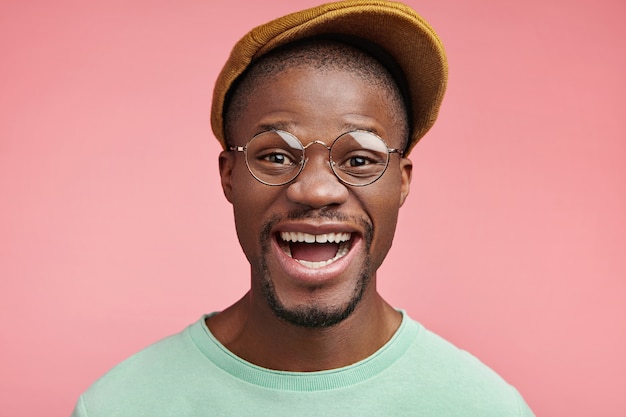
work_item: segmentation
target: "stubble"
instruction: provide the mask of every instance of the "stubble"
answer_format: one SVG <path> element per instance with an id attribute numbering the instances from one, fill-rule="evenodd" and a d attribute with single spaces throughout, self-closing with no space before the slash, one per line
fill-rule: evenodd
<path id="1" fill-rule="evenodd" d="M 267 258 L 272 237 L 271 232 L 275 224 L 282 220 L 282 216 L 274 216 L 263 224 L 260 235 L 260 242 L 262 251 L 258 264 L 252 267 L 257 269 L 258 276 L 261 277 L 261 288 L 270 308 L 277 317 L 296 326 L 308 328 L 328 328 L 340 323 L 352 314 L 361 300 L 371 280 L 372 275 L 370 250 L 373 237 L 373 226 L 367 219 L 356 217 L 350 218 L 351 221 L 358 223 L 362 226 L 365 232 L 363 237 L 366 249 L 366 258 L 363 263 L 353 291 L 348 301 L 338 305 L 327 306 L 317 302 L 292 308 L 287 308 L 277 295 L 267 264 Z M 286 217 L 290 220 L 315 219 L 323 218 L 338 221 L 346 221 L 349 217 L 334 212 L 324 211 L 314 213 L 308 212 L 293 212 Z"/>

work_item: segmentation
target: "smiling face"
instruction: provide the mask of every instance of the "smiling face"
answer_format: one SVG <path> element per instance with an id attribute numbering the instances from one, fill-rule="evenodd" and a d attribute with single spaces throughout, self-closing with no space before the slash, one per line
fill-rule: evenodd
<path id="1" fill-rule="evenodd" d="M 391 246 L 399 208 L 408 194 L 411 169 L 411 162 L 395 154 L 391 155 L 388 169 L 378 181 L 362 188 L 342 184 L 330 169 L 327 148 L 313 143 L 306 151 L 307 162 L 299 176 L 288 184 L 270 187 L 257 181 L 248 171 L 243 153 L 225 151 L 220 156 L 220 171 L 225 195 L 233 206 L 238 237 L 251 266 L 253 303 L 269 306 L 277 316 L 299 326 L 322 327 L 334 325 L 349 316 L 359 304 L 374 301 L 376 272 Z M 382 137 L 390 148 L 401 148 L 406 139 L 405 116 L 397 113 L 399 96 L 391 94 L 388 87 L 350 69 L 335 65 L 323 66 L 302 63 L 259 78 L 245 99 L 240 101 L 236 119 L 228 126 L 230 145 L 243 146 L 255 135 L 265 130 L 280 129 L 293 133 L 305 146 L 317 140 L 330 145 L 335 138 L 350 130 L 372 131 Z"/>

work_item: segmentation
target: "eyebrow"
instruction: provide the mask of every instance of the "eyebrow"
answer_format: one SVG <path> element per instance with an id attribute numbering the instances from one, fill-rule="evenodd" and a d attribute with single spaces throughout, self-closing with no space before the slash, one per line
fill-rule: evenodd
<path id="1" fill-rule="evenodd" d="M 344 133 L 346 132 L 358 130 L 363 131 L 371 132 L 375 134 L 379 135 L 379 131 L 372 124 L 368 123 L 367 124 L 363 123 L 358 124 L 352 123 L 345 123 L 342 127 Z"/>
<path id="2" fill-rule="evenodd" d="M 282 130 L 288 131 L 292 130 L 295 126 L 295 123 L 291 122 L 283 121 L 278 121 L 280 122 L 265 123 L 258 126 L 258 127 L 261 131 Z"/>
<path id="3" fill-rule="evenodd" d="M 265 123 L 258 126 L 260 131 L 283 130 L 291 133 L 297 124 L 293 122 L 289 121 L 277 121 L 279 122 Z M 341 126 L 341 130 L 338 135 L 352 131 L 358 130 L 371 132 L 375 134 L 380 135 L 379 131 L 375 127 L 370 124 L 345 123 Z"/>

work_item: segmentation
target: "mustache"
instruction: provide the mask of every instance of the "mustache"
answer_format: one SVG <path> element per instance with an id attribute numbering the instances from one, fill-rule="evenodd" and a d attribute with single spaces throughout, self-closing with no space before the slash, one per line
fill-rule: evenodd
<path id="1" fill-rule="evenodd" d="M 327 210 L 312 211 L 308 210 L 301 210 L 299 211 L 293 211 L 286 214 L 285 218 L 289 220 L 319 219 L 333 220 L 338 221 L 356 221 L 361 224 L 363 222 L 355 216 L 349 216 L 335 211 Z"/>

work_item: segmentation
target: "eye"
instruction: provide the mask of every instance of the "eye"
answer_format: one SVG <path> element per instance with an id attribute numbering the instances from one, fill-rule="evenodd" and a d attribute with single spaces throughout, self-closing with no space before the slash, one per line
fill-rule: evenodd
<path id="1" fill-rule="evenodd" d="M 351 182 L 353 178 L 370 178 L 379 175 L 386 168 L 386 154 L 364 149 L 350 151 L 344 155 L 333 155 L 333 159 L 337 162 L 336 167 L 341 173 L 340 176 L 347 175 Z"/>
<path id="2" fill-rule="evenodd" d="M 361 156 L 353 156 L 348 159 L 347 164 L 350 167 L 360 167 L 372 163 L 372 161 L 365 157 Z"/>
<path id="3" fill-rule="evenodd" d="M 296 158 L 284 150 L 280 149 L 275 149 L 271 150 L 266 150 L 256 155 L 256 159 L 261 163 L 273 164 L 280 165 L 292 165 L 296 163 Z"/>
<path id="4" fill-rule="evenodd" d="M 364 168 L 373 165 L 380 164 L 384 164 L 384 155 L 372 151 L 366 150 L 356 150 L 348 153 L 340 158 L 340 167 L 347 170 L 352 169 Z"/>

